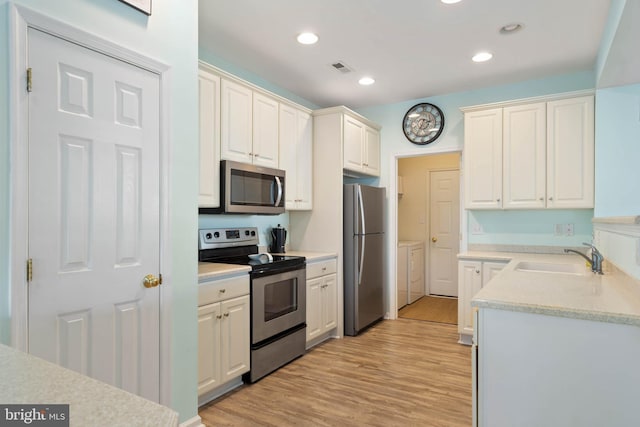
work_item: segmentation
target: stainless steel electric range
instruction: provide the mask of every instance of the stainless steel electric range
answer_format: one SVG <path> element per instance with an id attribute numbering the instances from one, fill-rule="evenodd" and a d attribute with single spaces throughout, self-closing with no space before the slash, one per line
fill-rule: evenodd
<path id="1" fill-rule="evenodd" d="M 199 261 L 237 264 L 250 266 L 251 300 L 251 371 L 244 376 L 245 381 L 254 382 L 305 353 L 306 327 L 306 265 L 304 257 L 296 256 L 273 255 L 257 257 L 259 240 L 257 228 L 253 227 L 222 229 L 199 229 Z"/>

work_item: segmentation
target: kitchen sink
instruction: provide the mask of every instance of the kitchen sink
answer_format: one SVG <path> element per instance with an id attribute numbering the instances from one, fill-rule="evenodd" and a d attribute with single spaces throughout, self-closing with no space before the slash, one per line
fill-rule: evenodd
<path id="1" fill-rule="evenodd" d="M 551 263 L 543 262 L 521 261 L 516 265 L 515 269 L 516 271 L 531 272 L 535 272 L 559 274 L 585 275 L 587 271 L 585 267 L 581 264 L 569 264 Z"/>

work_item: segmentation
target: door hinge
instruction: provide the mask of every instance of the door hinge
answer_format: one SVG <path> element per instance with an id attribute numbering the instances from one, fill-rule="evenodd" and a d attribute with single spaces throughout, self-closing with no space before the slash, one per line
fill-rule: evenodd
<path id="1" fill-rule="evenodd" d="M 32 92 L 32 68 L 27 68 L 27 74 L 26 72 L 27 80 L 27 92 Z"/>
<path id="2" fill-rule="evenodd" d="M 162 274 L 159 274 L 159 284 L 162 284 L 163 283 L 163 279 Z"/>
<path id="3" fill-rule="evenodd" d="M 32 260 L 30 257 L 27 261 L 27 280 L 28 282 L 32 281 L 33 273 L 33 269 Z"/>

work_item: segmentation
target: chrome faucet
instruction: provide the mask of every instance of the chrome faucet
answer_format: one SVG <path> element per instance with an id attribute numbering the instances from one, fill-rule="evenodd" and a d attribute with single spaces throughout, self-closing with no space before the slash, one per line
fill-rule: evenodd
<path id="1" fill-rule="evenodd" d="M 591 267 L 591 271 L 598 274 L 602 275 L 603 273 L 602 268 L 603 256 L 593 244 L 589 243 L 583 243 L 583 245 L 591 247 L 591 258 L 587 257 L 584 253 L 571 249 L 564 249 L 565 254 L 570 252 L 575 253 L 581 256 L 586 259 L 589 263 Z"/>

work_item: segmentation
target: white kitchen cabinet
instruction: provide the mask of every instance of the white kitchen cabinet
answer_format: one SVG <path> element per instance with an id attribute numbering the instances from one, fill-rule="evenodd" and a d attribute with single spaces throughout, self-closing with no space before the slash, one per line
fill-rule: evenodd
<path id="1" fill-rule="evenodd" d="M 594 204 L 594 96 L 589 96 L 547 102 L 547 208 L 593 208 Z"/>
<path id="2" fill-rule="evenodd" d="M 222 388 L 226 384 L 235 379 L 239 379 L 243 373 L 248 372 L 250 368 L 250 311 L 249 278 L 245 272 L 241 276 L 199 283 L 198 306 L 198 387 L 199 405 L 216 397 L 215 390 Z"/>
<path id="3" fill-rule="evenodd" d="M 458 331 L 460 335 L 460 342 L 464 344 L 471 344 L 471 339 L 474 329 L 473 310 L 471 306 L 471 300 L 475 294 L 493 278 L 497 274 L 502 270 L 508 261 L 490 261 L 478 259 L 466 259 L 458 261 Z"/>
<path id="4" fill-rule="evenodd" d="M 279 103 L 274 99 L 254 91 L 253 96 L 253 143 L 252 148 L 253 160 L 253 164 L 275 168 L 279 166 L 278 160 L 279 146 Z"/>
<path id="5" fill-rule="evenodd" d="M 511 102 L 500 108 L 473 107 L 465 112 L 465 145 L 464 149 L 465 181 L 465 204 L 468 209 L 489 209 L 592 208 L 594 197 L 594 105 L 593 95 L 579 97 L 554 99 L 531 103 Z"/>
<path id="6" fill-rule="evenodd" d="M 278 125 L 279 103 L 274 99 L 239 83 L 222 78 L 221 86 L 221 159 L 230 160 L 270 167 L 278 168 Z"/>
<path id="7" fill-rule="evenodd" d="M 231 160 L 248 163 L 253 163 L 253 91 L 249 88 L 240 84 L 223 78 L 221 82 L 221 159 Z"/>
<path id="8" fill-rule="evenodd" d="M 200 165 L 199 171 L 200 175 L 199 186 L 199 207 L 215 208 L 220 206 L 220 102 L 221 98 L 220 91 L 220 78 L 205 66 L 201 64 L 199 68 L 198 80 L 199 102 L 199 135 Z"/>
<path id="9" fill-rule="evenodd" d="M 640 330 L 637 326 L 480 307 L 478 311 L 477 332 L 473 353 L 474 405 L 477 409 L 477 422 L 473 426 L 496 427 L 580 426 L 585 427 L 614 426 L 640 426 L 640 417 L 637 410 L 637 386 L 640 381 L 640 372 L 637 368 L 637 358 L 640 353 Z"/>
<path id="10" fill-rule="evenodd" d="M 504 107 L 503 115 L 503 209 L 532 209 L 545 207 L 546 179 L 546 102 Z"/>
<path id="11" fill-rule="evenodd" d="M 345 170 L 367 175 L 376 176 L 380 176 L 380 142 L 379 131 L 357 119 L 345 114 L 343 125 L 344 131 L 344 148 L 343 166 Z"/>
<path id="12" fill-rule="evenodd" d="M 312 156 L 312 121 L 309 113 L 285 104 L 280 104 L 279 127 L 279 166 L 286 171 L 286 183 L 285 206 L 287 210 L 310 210 L 312 206 L 312 177 L 313 173 Z"/>
<path id="13" fill-rule="evenodd" d="M 398 271 L 398 289 L 402 289 L 402 293 L 404 296 L 404 300 L 398 302 L 398 309 L 406 304 L 410 304 L 416 301 L 420 298 L 425 295 L 424 265 L 425 261 L 425 247 L 423 241 L 400 241 L 398 244 L 398 263 L 397 267 Z M 404 282 L 400 283 L 401 278 Z"/>
<path id="14" fill-rule="evenodd" d="M 464 159 L 465 204 L 467 209 L 498 209 L 502 207 L 502 108 L 465 113 L 464 126 L 465 126 L 463 159 Z"/>
<path id="15" fill-rule="evenodd" d="M 335 258 L 328 260 L 323 260 L 307 264 L 306 275 L 307 273 L 307 298 L 306 302 L 307 314 L 307 347 L 314 345 L 323 340 L 329 337 L 329 333 L 337 326 L 337 297 L 336 293 L 337 283 L 337 260 Z"/>

